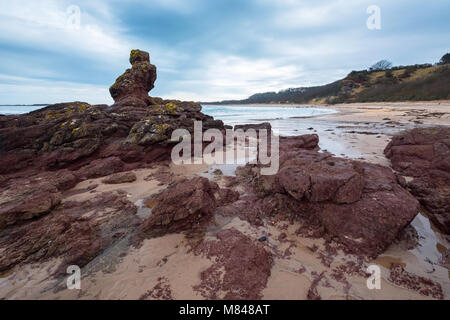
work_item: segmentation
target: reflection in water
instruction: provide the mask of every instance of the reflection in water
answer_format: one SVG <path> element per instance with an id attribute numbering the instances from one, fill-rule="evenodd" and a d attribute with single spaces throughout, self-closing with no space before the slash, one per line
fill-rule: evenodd
<path id="1" fill-rule="evenodd" d="M 441 284 L 442 288 L 446 294 L 450 294 L 450 271 L 439 264 L 443 254 L 450 246 L 443 235 L 435 229 L 428 218 L 420 212 L 411 224 L 415 229 L 419 237 L 418 241 L 419 245 L 412 250 L 406 251 L 399 246 L 394 244 L 382 255 L 372 262 L 388 269 L 394 264 L 399 264 L 412 273 L 423 277 L 428 278 Z"/>
<path id="2" fill-rule="evenodd" d="M 411 251 L 414 254 L 418 256 L 427 258 L 433 263 L 437 264 L 442 256 L 442 252 L 438 248 L 440 246 L 446 248 L 441 244 L 446 242 L 442 235 L 433 229 L 429 219 L 420 213 L 412 223 L 412 225 L 416 230 L 420 237 L 419 241 L 421 245 Z"/>

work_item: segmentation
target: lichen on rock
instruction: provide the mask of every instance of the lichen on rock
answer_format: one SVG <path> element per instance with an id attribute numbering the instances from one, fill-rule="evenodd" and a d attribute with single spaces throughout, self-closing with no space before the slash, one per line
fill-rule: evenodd
<path id="1" fill-rule="evenodd" d="M 156 67 L 150 63 L 150 57 L 148 52 L 137 50 L 132 50 L 130 54 L 130 61 L 132 68 L 127 70 L 124 74 L 117 78 L 116 82 L 110 87 L 110 93 L 116 103 L 120 103 L 130 96 L 135 97 L 143 101 L 148 105 L 151 101 L 147 93 L 154 88 L 154 84 L 157 78 Z"/>

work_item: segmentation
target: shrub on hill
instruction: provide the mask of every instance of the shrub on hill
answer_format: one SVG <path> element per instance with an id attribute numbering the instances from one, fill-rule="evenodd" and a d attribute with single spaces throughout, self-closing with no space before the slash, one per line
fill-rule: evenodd
<path id="1" fill-rule="evenodd" d="M 450 62 L 450 53 L 448 53 L 444 55 L 441 59 L 439 63 L 440 64 L 449 64 Z"/>

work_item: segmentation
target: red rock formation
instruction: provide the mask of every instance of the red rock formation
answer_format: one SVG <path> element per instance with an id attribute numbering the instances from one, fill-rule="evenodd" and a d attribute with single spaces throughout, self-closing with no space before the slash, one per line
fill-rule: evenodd
<path id="1" fill-rule="evenodd" d="M 386 156 L 391 160 L 393 168 L 402 174 L 415 178 L 407 186 L 426 209 L 433 223 L 444 233 L 450 234 L 450 127 L 435 127 L 433 128 L 422 128 L 404 132 L 394 137 L 388 146 L 385 151 Z"/>
<path id="2" fill-rule="evenodd" d="M 67 202 L 61 205 L 55 210 L 39 219 L 18 225 L 0 229 L 0 272 L 8 270 L 20 263 L 34 263 L 46 261 L 53 258 L 63 258 L 59 271 L 64 272 L 68 265 L 76 265 L 83 267 L 113 243 L 127 235 L 136 227 L 139 220 L 136 216 L 137 208 L 123 196 L 112 193 L 103 193 L 93 199 L 83 202 Z"/>
<path id="3" fill-rule="evenodd" d="M 372 164 L 333 157 L 329 154 L 302 149 L 301 146 L 314 147 L 307 143 L 295 145 L 292 141 L 306 141 L 309 137 L 286 139 L 288 147 L 280 145 L 280 169 L 277 175 L 271 176 L 260 176 L 258 166 L 249 166 L 237 172 L 250 181 L 260 198 L 264 200 L 264 214 L 275 215 L 281 212 L 288 212 L 303 217 L 317 228 L 317 222 L 321 224 L 326 235 L 343 244 L 351 252 L 374 257 L 382 253 L 397 237 L 400 231 L 410 224 L 419 211 L 418 202 L 405 190 L 400 186 L 394 173 L 388 168 Z M 262 206 L 255 205 L 255 209 Z"/>
<path id="4" fill-rule="evenodd" d="M 56 104 L 24 115 L 0 116 L 0 253 L 0 272 L 23 262 L 36 262 L 46 259 L 62 257 L 69 263 L 84 265 L 120 237 L 131 232 L 135 218 L 135 207 L 124 199 L 109 195 L 103 195 L 99 198 L 85 203 L 61 203 L 62 193 L 85 179 L 98 178 L 151 165 L 156 162 L 170 159 L 172 147 L 171 135 L 174 129 L 193 130 L 194 121 L 202 121 L 204 130 L 212 128 L 224 129 L 223 123 L 201 113 L 201 106 L 197 103 L 148 97 L 148 91 L 153 88 L 156 77 L 156 68 L 150 64 L 148 52 L 131 51 L 130 61 L 133 67 L 119 78 L 111 88 L 111 93 L 116 102 L 113 106 L 99 105 L 95 106 L 82 102 Z M 131 181 L 131 177 L 113 177 L 108 178 L 110 182 Z M 106 209 L 113 213 L 102 216 Z"/>
<path id="5" fill-rule="evenodd" d="M 123 173 L 120 173 L 112 175 L 102 180 L 102 183 L 109 184 L 116 184 L 131 183 L 137 180 L 137 177 L 135 173 L 131 172 L 127 172 Z"/>
<path id="6" fill-rule="evenodd" d="M 44 170 L 55 170 L 66 168 L 77 170 L 99 159 L 115 157 L 126 163 L 137 163 L 142 164 L 169 159 L 173 145 L 171 134 L 176 129 L 186 129 L 192 132 L 195 121 L 202 121 L 204 130 L 212 128 L 224 130 L 223 123 L 201 113 L 201 106 L 193 102 L 186 102 L 148 97 L 148 91 L 152 89 L 156 74 L 156 68 L 150 64 L 148 53 L 136 50 L 131 53 L 130 61 L 133 67 L 120 77 L 110 90 L 117 103 L 112 106 L 94 106 L 87 103 L 77 102 L 52 105 L 25 115 L 0 117 L 0 175 L 9 174 L 32 168 L 37 172 Z"/>
<path id="7" fill-rule="evenodd" d="M 193 288 L 197 291 L 206 299 L 218 299 L 223 297 L 218 296 L 219 293 L 224 293 L 223 299 L 230 300 L 254 300 L 262 298 L 262 291 L 266 286 L 271 273 L 273 262 L 272 254 L 267 251 L 264 246 L 256 241 L 251 239 L 235 229 L 229 229 L 218 232 L 217 241 L 204 241 L 195 247 L 194 252 L 198 255 L 203 255 L 209 258 L 215 258 L 215 263 L 201 274 L 201 284 Z"/>
<path id="8" fill-rule="evenodd" d="M 33 176 L 10 179 L 6 179 L 0 186 L 1 193 L 0 194 L 0 229 L 4 228 L 7 226 L 33 219 L 46 214 L 56 207 L 61 202 L 62 196 L 62 192 L 70 189 L 75 186 L 78 181 L 77 177 L 68 170 L 61 170 L 57 175 L 50 173 L 43 173 Z"/>
<path id="9" fill-rule="evenodd" d="M 185 231 L 189 231 L 201 227 L 210 222 L 217 207 L 236 201 L 239 197 L 239 193 L 226 189 L 221 189 L 216 183 L 212 182 L 205 178 L 196 177 L 190 180 L 183 180 L 170 187 L 153 200 L 155 204 L 152 209 L 152 216 L 143 223 L 141 230 L 145 235 L 157 235 L 163 233 L 169 233 Z"/>
<path id="10" fill-rule="evenodd" d="M 147 105 L 152 101 L 148 95 L 148 92 L 154 88 L 154 83 L 157 77 L 156 67 L 150 63 L 150 58 L 149 53 L 138 50 L 132 50 L 130 56 L 130 61 L 132 68 L 127 70 L 124 74 L 120 76 L 110 88 L 111 95 L 116 103 L 126 104 L 132 101 L 142 101 L 143 105 Z"/>

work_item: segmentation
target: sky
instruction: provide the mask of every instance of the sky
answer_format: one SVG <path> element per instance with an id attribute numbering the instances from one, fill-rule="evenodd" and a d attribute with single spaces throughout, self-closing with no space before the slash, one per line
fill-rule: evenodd
<path id="1" fill-rule="evenodd" d="M 112 103 L 108 88 L 129 66 L 128 57 L 131 49 L 140 49 L 150 52 L 151 62 L 158 67 L 158 78 L 150 95 L 183 100 L 208 101 L 246 98 L 254 93 L 325 84 L 342 78 L 351 71 L 365 69 L 381 59 L 388 59 L 396 65 L 437 62 L 446 52 L 450 52 L 450 1 L 446 0 L 223 0 L 94 0 L 35 0 L 0 0 L 0 104 L 28 104 L 82 101 L 94 104 Z M 378 11 L 367 11 L 375 5 Z"/>

